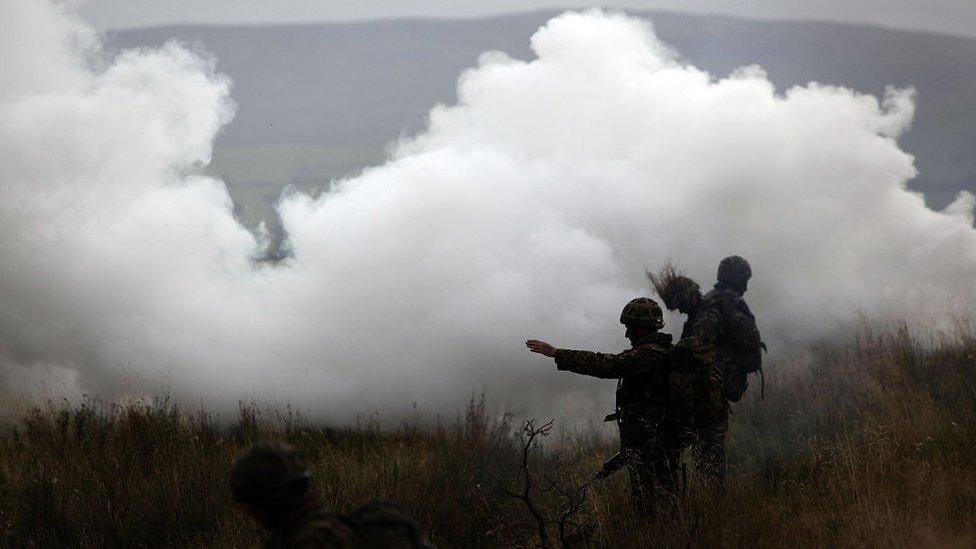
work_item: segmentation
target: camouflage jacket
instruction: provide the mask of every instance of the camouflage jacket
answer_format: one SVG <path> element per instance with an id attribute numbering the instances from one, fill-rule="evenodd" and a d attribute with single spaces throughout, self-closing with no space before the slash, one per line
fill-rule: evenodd
<path id="1" fill-rule="evenodd" d="M 668 393 L 668 379 L 670 368 L 671 334 L 656 333 L 636 343 L 631 349 L 615 354 L 563 349 L 557 350 L 555 357 L 557 369 L 605 379 L 619 379 L 617 394 L 617 409 L 623 416 L 634 415 L 642 416 L 666 411 L 670 404 Z"/>
<path id="2" fill-rule="evenodd" d="M 683 327 L 681 338 L 696 336 L 714 343 L 719 363 L 726 363 L 732 361 L 734 356 L 742 350 L 752 347 L 758 348 L 758 332 L 755 328 L 755 318 L 741 295 L 731 290 L 722 288 L 718 286 L 705 295 L 699 307 L 690 314 Z"/>
<path id="3" fill-rule="evenodd" d="M 716 364 L 727 388 L 726 397 L 736 401 L 747 384 L 744 374 L 756 371 L 761 368 L 761 340 L 754 317 L 748 305 L 738 292 L 716 285 L 715 289 L 705 295 L 698 309 L 690 314 L 683 328 L 682 338 L 696 336 L 711 342 L 715 348 Z"/>
<path id="4" fill-rule="evenodd" d="M 374 501 L 363 506 L 347 517 L 334 514 L 321 507 L 311 509 L 275 532 L 265 545 L 266 549 L 314 548 L 343 549 L 352 548 L 381 549 L 430 549 L 414 522 L 396 505 L 388 502 Z"/>
<path id="5" fill-rule="evenodd" d="M 681 336 L 682 339 L 695 336 L 700 337 L 717 345 L 719 341 L 725 339 L 725 334 L 721 302 L 721 298 L 715 299 L 714 290 L 707 294 L 697 308 L 689 314 L 687 319 L 683 325 Z"/>
<path id="6" fill-rule="evenodd" d="M 332 549 L 362 547 L 361 541 L 352 525 L 341 517 L 322 508 L 313 508 L 274 531 L 271 536 L 264 545 L 265 549 L 318 548 L 327 548 Z"/>

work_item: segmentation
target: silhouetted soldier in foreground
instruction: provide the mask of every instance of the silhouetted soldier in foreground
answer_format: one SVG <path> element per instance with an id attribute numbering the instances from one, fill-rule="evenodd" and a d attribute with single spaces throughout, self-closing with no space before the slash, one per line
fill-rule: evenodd
<path id="1" fill-rule="evenodd" d="M 715 288 L 702 297 L 698 284 L 667 266 L 657 275 L 648 274 L 654 288 L 669 310 L 677 310 L 687 315 L 681 337 L 698 337 L 714 344 L 716 373 L 719 378 L 722 396 L 726 403 L 739 401 L 748 386 L 747 375 L 761 370 L 761 351 L 763 347 L 754 316 L 743 298 L 752 271 L 748 262 L 740 256 L 730 256 L 720 261 Z M 697 429 L 693 453 L 704 472 L 720 483 L 724 480 L 726 470 L 725 453 L 725 436 L 728 426 L 727 412 L 718 423 Z"/>
<path id="2" fill-rule="evenodd" d="M 304 460 L 291 446 L 278 442 L 261 442 L 251 447 L 235 464 L 230 478 L 234 497 L 256 521 L 272 533 L 265 544 L 265 548 L 426 548 L 430 546 L 425 543 L 413 521 L 395 504 L 384 502 L 371 502 L 346 517 L 329 512 L 311 487 L 311 479 Z"/>
<path id="3" fill-rule="evenodd" d="M 626 328 L 626 335 L 633 347 L 618 354 L 610 354 L 576 350 L 558 349 L 543 341 L 531 340 L 525 342 L 530 351 L 554 358 L 558 369 L 605 379 L 619 379 L 617 391 L 617 411 L 607 418 L 617 420 L 620 434 L 621 456 L 618 465 L 626 465 L 630 478 L 632 498 L 639 511 L 652 512 L 656 488 L 660 488 L 673 499 L 675 489 L 675 474 L 679 466 L 681 451 L 684 445 L 678 434 L 668 389 L 672 347 L 670 335 L 658 332 L 663 326 L 663 315 L 657 303 L 648 298 L 638 298 L 629 302 L 622 311 L 620 321 Z"/>

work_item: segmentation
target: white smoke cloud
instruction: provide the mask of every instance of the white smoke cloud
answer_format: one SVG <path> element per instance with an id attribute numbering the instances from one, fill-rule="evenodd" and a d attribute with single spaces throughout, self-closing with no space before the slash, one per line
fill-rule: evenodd
<path id="1" fill-rule="evenodd" d="M 751 260 L 755 272 L 749 295 L 768 340 L 782 343 L 822 336 L 845 326 L 858 310 L 876 317 L 939 318 L 954 299 L 972 295 L 976 278 L 976 232 L 972 227 L 974 197 L 965 193 L 944 212 L 931 211 L 903 185 L 915 175 L 912 159 L 895 141 L 911 124 L 914 100 L 911 90 L 889 90 L 883 101 L 842 88 L 812 84 L 778 93 L 758 66 L 719 78 L 681 62 L 644 21 L 597 11 L 559 15 L 531 37 L 537 59 L 526 62 L 491 52 L 460 77 L 458 105 L 433 107 L 428 130 L 398 144 L 392 158 L 315 199 L 299 194 L 284 197 L 279 207 L 295 257 L 276 267 L 257 267 L 251 260 L 262 244 L 235 221 L 223 183 L 197 174 L 209 160 L 214 136 L 232 115 L 228 80 L 214 74 L 212 64 L 175 45 L 101 61 L 90 32 L 58 8 L 29 0 L 2 0 L 0 61 L 16 69 L 0 78 L 0 362 L 6 388 L 22 388 L 57 375 L 83 390 L 108 395 L 167 389 L 182 398 L 224 407 L 244 398 L 293 403 L 332 418 L 347 418 L 370 407 L 396 413 L 417 402 L 427 409 L 452 411 L 473 392 L 485 389 L 492 400 L 551 413 L 593 413 L 608 402 L 607 384 L 560 373 L 521 346 L 526 337 L 542 337 L 562 346 L 617 350 L 625 345 L 616 317 L 626 300 L 647 293 L 643 270 L 671 259 L 707 286 L 721 257 L 737 252 Z"/>

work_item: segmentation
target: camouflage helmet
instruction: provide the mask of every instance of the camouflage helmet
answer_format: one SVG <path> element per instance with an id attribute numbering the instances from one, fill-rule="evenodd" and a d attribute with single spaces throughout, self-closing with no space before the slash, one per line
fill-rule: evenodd
<path id="1" fill-rule="evenodd" d="M 655 329 L 659 329 L 664 326 L 662 309 L 653 299 L 643 297 L 632 299 L 624 308 L 620 317 L 620 322 L 625 325 L 638 324 L 646 324 L 650 325 Z"/>
<path id="2" fill-rule="evenodd" d="M 253 502 L 261 500 L 279 500 L 288 494 L 303 493 L 310 487 L 310 476 L 305 462 L 294 448 L 286 443 L 271 441 L 257 443 L 238 459 L 231 474 L 231 484 L 235 500 L 242 502 Z"/>
<path id="3" fill-rule="evenodd" d="M 736 255 L 723 258 L 718 267 L 717 278 L 718 282 L 722 284 L 735 287 L 744 286 L 751 277 L 752 273 L 749 263 L 743 257 Z"/>

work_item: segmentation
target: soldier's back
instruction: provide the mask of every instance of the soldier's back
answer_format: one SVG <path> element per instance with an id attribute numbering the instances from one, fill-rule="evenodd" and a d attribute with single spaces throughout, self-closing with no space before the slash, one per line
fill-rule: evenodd
<path id="1" fill-rule="evenodd" d="M 729 289 L 715 288 L 704 296 L 700 307 L 693 318 L 689 318 L 689 324 L 687 333 L 682 333 L 683 337 L 694 336 L 701 337 L 712 342 L 715 346 L 720 357 L 731 350 L 732 340 L 733 335 L 730 330 L 730 324 L 737 312 L 742 312 L 751 316 L 751 311 L 742 297 L 737 293 Z"/>
<path id="2" fill-rule="evenodd" d="M 667 334 L 656 334 L 652 337 L 639 343 L 624 353 L 629 353 L 648 366 L 638 373 L 623 376 L 618 387 L 618 405 L 622 408 L 627 408 L 629 413 L 641 415 L 658 415 L 666 409 L 669 403 L 667 382 L 670 371 L 670 362 L 668 358 L 672 349 L 671 336 Z"/>
<path id="3" fill-rule="evenodd" d="M 716 362 L 723 378 L 723 394 L 726 400 L 737 403 L 748 386 L 747 374 L 760 370 L 762 361 L 761 352 L 762 341 L 756 323 L 755 317 L 741 294 L 730 289 L 717 287 L 705 295 L 691 332 L 712 342 L 715 346 Z"/>

